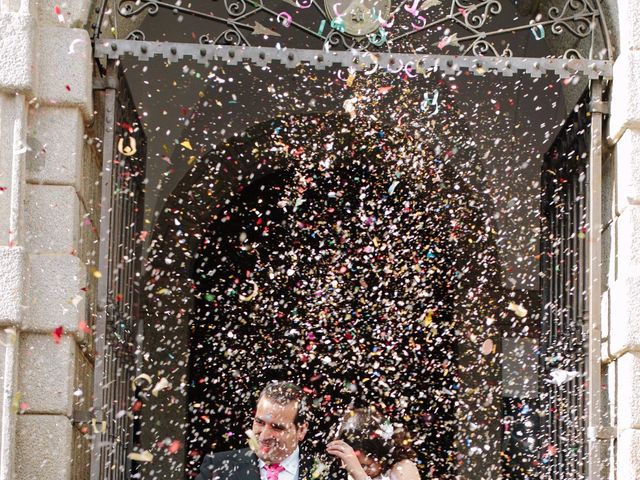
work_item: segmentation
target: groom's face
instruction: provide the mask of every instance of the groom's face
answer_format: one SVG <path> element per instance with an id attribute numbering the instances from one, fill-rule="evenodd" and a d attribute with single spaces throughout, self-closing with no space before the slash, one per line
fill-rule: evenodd
<path id="1" fill-rule="evenodd" d="M 257 454 L 266 464 L 279 463 L 291 454 L 296 448 L 307 432 L 307 425 L 298 425 L 294 423 L 298 410 L 298 402 L 291 402 L 285 405 L 277 403 L 267 397 L 262 397 L 258 402 L 252 428 L 258 442 L 258 449 Z"/>

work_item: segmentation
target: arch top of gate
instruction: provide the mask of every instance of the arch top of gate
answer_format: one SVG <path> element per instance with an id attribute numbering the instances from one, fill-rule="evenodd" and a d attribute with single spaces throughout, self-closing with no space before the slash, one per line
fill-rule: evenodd
<path id="1" fill-rule="evenodd" d="M 412 54 L 436 58 L 442 56 L 549 58 L 607 61 L 611 59 L 611 44 L 604 13 L 599 0 L 555 0 L 544 3 L 538 0 L 225 0 L 212 2 L 208 0 L 99 0 L 92 23 L 94 41 L 99 48 L 106 40 L 128 40 L 211 46 L 253 47 L 375 54 Z M 122 48 L 113 50 L 109 57 L 128 50 L 125 43 Z"/>

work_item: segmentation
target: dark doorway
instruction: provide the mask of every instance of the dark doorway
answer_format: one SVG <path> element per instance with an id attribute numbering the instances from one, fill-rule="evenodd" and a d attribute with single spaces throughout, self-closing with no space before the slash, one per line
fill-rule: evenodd
<path id="1" fill-rule="evenodd" d="M 461 180 L 449 175 L 446 165 L 448 152 L 416 151 L 399 130 L 373 124 L 351 124 L 346 116 L 328 115 L 282 119 L 254 128 L 247 135 L 211 152 L 205 160 L 213 167 L 235 171 L 250 157 L 259 156 L 264 172 L 256 171 L 225 198 L 210 198 L 215 205 L 195 259 L 194 286 L 197 292 L 190 324 L 188 469 L 194 475 L 204 453 L 246 445 L 246 430 L 257 391 L 270 379 L 290 379 L 301 383 L 314 406 L 310 446 L 319 455 L 346 406 L 375 404 L 408 428 L 419 446 L 421 471 L 439 478 L 454 478 L 455 462 L 456 408 L 460 401 L 458 337 L 465 336 L 453 317 L 453 302 L 459 303 L 457 285 L 466 273 L 458 257 L 468 257 L 477 248 L 487 282 L 496 271 L 485 226 L 487 218 L 481 202 Z M 278 155 L 288 155 L 289 165 L 274 169 Z"/>

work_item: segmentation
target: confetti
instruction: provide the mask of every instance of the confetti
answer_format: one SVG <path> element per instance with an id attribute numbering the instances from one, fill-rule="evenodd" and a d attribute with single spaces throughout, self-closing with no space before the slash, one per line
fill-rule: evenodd
<path id="1" fill-rule="evenodd" d="M 518 317 L 523 317 L 527 316 L 528 312 L 526 308 L 519 304 L 513 303 L 515 302 L 510 302 L 507 308 L 511 311 L 515 313 Z"/>
<path id="2" fill-rule="evenodd" d="M 129 453 L 127 457 L 131 460 L 134 461 L 140 462 L 147 463 L 153 462 L 153 458 L 154 458 L 153 454 L 146 450 L 142 450 L 144 451 Z"/>
<path id="3" fill-rule="evenodd" d="M 64 330 L 62 326 L 59 326 L 54 329 L 52 333 L 54 342 L 56 344 L 60 344 L 61 340 Z"/>

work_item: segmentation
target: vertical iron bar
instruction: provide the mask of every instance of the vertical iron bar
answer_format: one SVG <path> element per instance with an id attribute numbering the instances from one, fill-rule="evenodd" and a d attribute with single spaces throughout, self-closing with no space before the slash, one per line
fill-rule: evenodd
<path id="1" fill-rule="evenodd" d="M 589 318 L 588 341 L 588 400 L 587 404 L 588 414 L 588 480 L 601 480 L 601 461 L 600 442 L 598 438 L 601 422 L 601 292 L 601 253 L 602 203 L 601 199 L 602 165 L 602 113 L 591 111 L 591 129 L 590 158 L 588 170 L 589 203 L 588 268 L 588 306 Z M 591 101 L 593 105 L 602 100 L 602 84 L 600 80 L 594 80 L 591 84 Z"/>
<path id="2" fill-rule="evenodd" d="M 109 287 L 110 232 L 112 204 L 112 175 L 114 148 L 115 113 L 116 93 L 115 89 L 107 87 L 104 94 L 105 98 L 104 130 L 103 135 L 102 168 L 100 227 L 98 270 L 101 275 L 98 280 L 96 303 L 97 312 L 95 338 L 94 393 L 94 401 L 93 405 L 96 424 L 93 431 L 93 440 L 91 448 L 91 480 L 100 480 L 100 474 L 104 467 L 104 459 L 102 453 L 102 445 L 107 439 L 102 431 L 102 423 L 105 419 L 104 410 L 108 408 L 103 387 L 105 379 L 105 345 L 107 329 L 107 310 Z M 106 80 L 114 80 L 116 76 L 116 70 L 115 61 L 109 61 L 107 65 Z M 115 84 L 107 81 L 107 86 Z"/>

